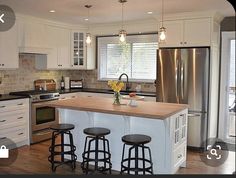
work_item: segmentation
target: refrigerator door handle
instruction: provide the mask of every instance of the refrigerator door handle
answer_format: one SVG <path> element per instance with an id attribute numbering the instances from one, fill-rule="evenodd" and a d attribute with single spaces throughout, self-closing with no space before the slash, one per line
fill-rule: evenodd
<path id="1" fill-rule="evenodd" d="M 181 98 L 184 99 L 184 67 L 182 59 L 181 61 L 181 66 L 180 71 L 181 69 L 181 75 L 180 77 L 181 81 L 181 85 L 180 83 L 181 87 Z"/>
<path id="2" fill-rule="evenodd" d="M 178 85 L 179 71 L 179 61 L 177 58 L 176 62 L 176 66 L 175 77 L 175 84 L 176 88 L 175 86 L 176 90 L 176 97 L 177 101 L 179 101 L 178 88 L 179 88 Z"/>
<path id="3" fill-rule="evenodd" d="M 188 114 L 188 117 L 200 117 L 202 115 L 200 114 L 195 113 L 193 114 Z"/>

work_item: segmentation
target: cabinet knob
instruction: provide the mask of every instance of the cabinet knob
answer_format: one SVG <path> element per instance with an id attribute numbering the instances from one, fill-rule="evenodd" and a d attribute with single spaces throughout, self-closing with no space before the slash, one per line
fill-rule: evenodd
<path id="1" fill-rule="evenodd" d="M 184 42 L 184 44 L 187 44 L 187 42 Z"/>
<path id="2" fill-rule="evenodd" d="M 178 158 L 181 158 L 182 156 L 182 154 L 180 154 L 179 153 Z"/>
<path id="3" fill-rule="evenodd" d="M 180 42 L 181 46 L 183 43 L 184 42 Z"/>

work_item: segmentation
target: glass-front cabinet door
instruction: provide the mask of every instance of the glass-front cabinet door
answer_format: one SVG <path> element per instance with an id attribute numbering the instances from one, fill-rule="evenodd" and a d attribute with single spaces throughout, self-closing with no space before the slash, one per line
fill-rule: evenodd
<path id="1" fill-rule="evenodd" d="M 72 31 L 72 63 L 72 67 L 74 68 L 85 69 L 86 65 L 86 50 L 85 37 L 85 33 L 76 31 Z"/>

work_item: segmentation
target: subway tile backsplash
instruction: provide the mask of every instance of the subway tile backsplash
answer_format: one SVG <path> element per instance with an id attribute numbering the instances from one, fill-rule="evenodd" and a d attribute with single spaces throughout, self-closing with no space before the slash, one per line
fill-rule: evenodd
<path id="1" fill-rule="evenodd" d="M 102 82 L 97 80 L 97 70 L 87 70 L 89 71 L 81 70 L 39 70 L 35 68 L 35 54 L 20 54 L 19 57 L 20 58 L 19 63 L 19 69 L 4 70 L 0 70 L 0 94 L 7 94 L 13 91 L 33 90 L 34 86 L 33 84 L 35 80 L 40 79 L 55 79 L 58 89 L 60 86 L 61 75 L 66 76 L 72 79 L 84 79 L 84 88 L 109 89 L 106 82 Z M 135 90 L 135 87 L 140 84 L 142 88 L 142 91 L 151 92 L 155 92 L 155 88 L 154 84 L 143 83 L 132 83 L 132 90 Z"/>

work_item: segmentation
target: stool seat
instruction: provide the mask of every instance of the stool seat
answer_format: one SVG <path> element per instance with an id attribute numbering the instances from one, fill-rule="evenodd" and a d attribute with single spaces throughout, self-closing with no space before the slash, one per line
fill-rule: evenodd
<path id="1" fill-rule="evenodd" d="M 110 130 L 105 128 L 97 127 L 91 127 L 93 128 L 88 128 L 84 129 L 84 133 L 91 136 L 104 136 L 110 134 Z"/>
<path id="2" fill-rule="evenodd" d="M 57 131 L 66 131 L 73 130 L 75 126 L 72 124 L 53 124 L 55 125 L 51 125 L 50 128 L 51 129 Z"/>
<path id="3" fill-rule="evenodd" d="M 149 143 L 151 141 L 151 137 L 146 135 L 136 134 L 129 134 L 131 135 L 126 135 L 122 137 L 122 141 L 127 144 L 133 145 L 137 145 Z"/>

